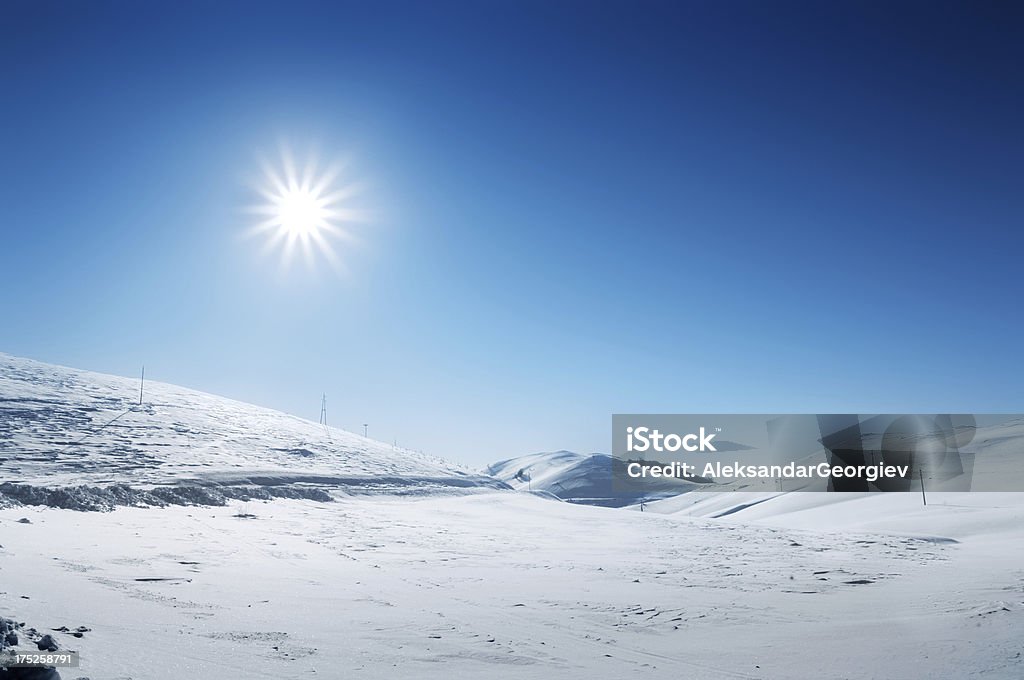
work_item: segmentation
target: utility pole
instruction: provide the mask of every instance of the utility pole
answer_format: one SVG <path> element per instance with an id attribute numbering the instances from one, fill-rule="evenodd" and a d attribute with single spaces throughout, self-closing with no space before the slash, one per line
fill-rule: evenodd
<path id="1" fill-rule="evenodd" d="M 319 423 L 325 426 L 327 425 L 326 393 L 324 393 L 322 397 L 322 402 Z"/>
<path id="2" fill-rule="evenodd" d="M 142 368 L 142 372 L 140 386 L 140 390 L 139 405 L 141 406 L 143 402 L 144 381 L 145 377 L 145 367 L 143 364 Z"/>
<path id="3" fill-rule="evenodd" d="M 923 477 L 923 470 L 919 468 L 919 477 L 921 485 L 922 497 L 924 507 L 927 505 L 924 482 Z"/>
<path id="4" fill-rule="evenodd" d="M 363 425 L 364 429 L 364 437 L 367 437 L 368 424 L 364 423 Z"/>

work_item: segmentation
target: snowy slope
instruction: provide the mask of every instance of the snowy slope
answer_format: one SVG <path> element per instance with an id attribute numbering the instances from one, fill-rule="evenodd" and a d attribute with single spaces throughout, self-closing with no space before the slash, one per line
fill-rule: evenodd
<path id="1" fill-rule="evenodd" d="M 164 383 L 146 381 L 144 403 L 139 407 L 139 380 L 81 371 L 0 354 L 0 482 L 53 486 L 127 484 L 136 487 L 184 483 L 273 485 L 309 483 L 349 489 L 374 490 L 503 486 L 493 480 L 437 458 L 402 449 L 335 428 L 327 428 L 302 418 Z"/>

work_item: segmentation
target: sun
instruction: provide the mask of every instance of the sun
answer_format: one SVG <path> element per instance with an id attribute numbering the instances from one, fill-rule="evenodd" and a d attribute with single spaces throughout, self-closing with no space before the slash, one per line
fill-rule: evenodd
<path id="1" fill-rule="evenodd" d="M 288 146 L 281 146 L 280 163 L 262 162 L 262 177 L 255 187 L 261 199 L 257 205 L 252 206 L 249 211 L 260 216 L 260 221 L 249 229 L 249 235 L 265 236 L 264 252 L 280 251 L 283 266 L 289 266 L 296 253 L 300 251 L 308 267 L 313 268 L 319 260 L 324 260 L 336 271 L 342 267 L 338 249 L 342 242 L 353 240 L 352 225 L 360 220 L 361 213 L 351 203 L 359 188 L 357 182 L 341 183 L 339 179 L 343 165 L 338 163 L 320 169 L 315 155 L 311 154 L 300 171 Z"/>
<path id="2" fill-rule="evenodd" d="M 275 198 L 276 216 L 280 226 L 290 236 L 302 238 L 307 237 L 322 228 L 329 215 L 325 207 L 323 198 L 309 190 L 302 187 L 288 190 L 281 195 Z"/>

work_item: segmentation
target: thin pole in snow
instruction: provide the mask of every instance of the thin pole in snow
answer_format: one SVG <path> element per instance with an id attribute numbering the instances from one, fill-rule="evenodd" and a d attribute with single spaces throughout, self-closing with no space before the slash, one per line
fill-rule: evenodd
<path id="1" fill-rule="evenodd" d="M 139 405 L 141 406 L 143 402 L 144 381 L 145 377 L 145 367 L 143 364 L 142 368 L 141 381 L 140 386 L 140 390 Z"/>
<path id="2" fill-rule="evenodd" d="M 924 482 L 923 479 L 923 470 L 919 469 L 919 477 L 921 486 L 923 505 L 927 505 Z"/>
<path id="3" fill-rule="evenodd" d="M 367 435 L 368 428 L 368 424 L 363 423 L 364 431 L 364 437 L 368 436 Z"/>

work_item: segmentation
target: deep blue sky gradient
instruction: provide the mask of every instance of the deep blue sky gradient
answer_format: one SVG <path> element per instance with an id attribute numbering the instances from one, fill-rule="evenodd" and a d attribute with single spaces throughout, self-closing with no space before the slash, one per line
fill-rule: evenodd
<path id="1" fill-rule="evenodd" d="M 367 421 L 372 435 L 472 463 L 547 449 L 607 450 L 612 412 L 805 412 L 1024 411 L 1021 314 L 1024 207 L 1024 14 L 1019 3 L 678 3 L 516 2 L 432 3 L 16 3 L 0 7 L 1 230 L 0 257 L 0 352 L 131 376 L 144 361 L 152 377 L 316 418 L 326 390 L 331 422 L 354 430 Z M 347 276 L 295 266 L 284 272 L 244 238 L 258 153 L 272 154 L 280 140 L 350 160 L 346 173 L 369 187 L 360 198 L 375 214 L 343 253 Z"/>

